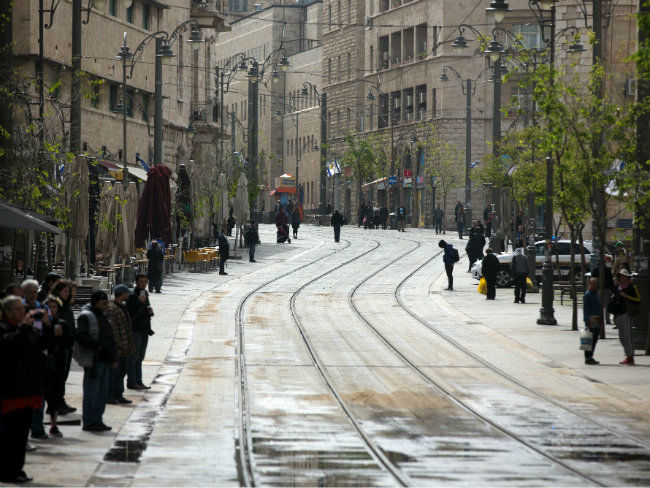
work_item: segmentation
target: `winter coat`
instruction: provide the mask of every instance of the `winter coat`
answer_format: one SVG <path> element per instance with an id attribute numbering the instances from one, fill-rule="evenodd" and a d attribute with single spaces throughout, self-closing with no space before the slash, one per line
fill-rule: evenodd
<path id="1" fill-rule="evenodd" d="M 298 212 L 293 212 L 291 215 L 291 225 L 296 228 L 300 226 L 300 216 Z"/>
<path id="2" fill-rule="evenodd" d="M 133 332 L 145 334 L 149 334 L 152 332 L 151 325 L 151 317 L 149 314 L 150 305 L 148 292 L 146 290 L 141 290 L 136 287 L 133 294 L 131 295 L 127 301 L 127 308 L 131 321 Z M 144 302 L 140 302 L 139 295 L 142 291 L 144 291 L 146 298 Z"/>
<path id="3" fill-rule="evenodd" d="M 42 354 L 44 344 L 40 335 L 31 325 L 24 324 L 16 327 L 6 322 L 0 322 L 0 399 L 21 398 L 44 394 L 44 378 Z"/>
<path id="4" fill-rule="evenodd" d="M 455 254 L 453 250 L 454 249 L 452 244 L 448 243 L 445 244 L 445 245 L 443 257 L 443 261 L 445 265 L 449 265 L 453 266 L 455 263 Z"/>
<path id="5" fill-rule="evenodd" d="M 397 219 L 401 221 L 401 220 L 405 220 L 406 216 L 406 211 L 404 207 L 402 206 L 401 205 L 398 209 L 397 214 Z"/>
<path id="6" fill-rule="evenodd" d="M 516 275 L 519 274 L 529 274 L 530 270 L 527 257 L 521 252 L 517 251 L 514 255 L 510 264 L 510 269 L 512 273 Z"/>
<path id="7" fill-rule="evenodd" d="M 435 221 L 442 221 L 443 217 L 443 213 L 442 209 L 435 209 L 434 211 L 434 215 L 433 217 Z"/>
<path id="8" fill-rule="evenodd" d="M 459 212 L 456 217 L 456 221 L 459 227 L 464 227 L 466 223 L 466 218 L 464 213 L 461 213 Z"/>
<path id="9" fill-rule="evenodd" d="M 126 305 L 121 305 L 113 300 L 109 304 L 104 313 L 108 321 L 112 325 L 116 346 L 116 353 L 118 358 L 127 358 L 134 354 L 135 350 L 133 331 L 129 314 Z"/>
<path id="10" fill-rule="evenodd" d="M 103 312 L 88 304 L 82 308 L 82 313 L 78 316 L 77 339 L 74 358 L 83 367 L 90 367 L 97 362 L 102 362 L 113 363 L 116 359 L 116 350 L 115 341 L 112 328 L 105 316 Z"/>
<path id="11" fill-rule="evenodd" d="M 339 227 L 344 224 L 343 223 L 343 217 L 341 213 L 334 213 L 331 218 L 331 226 L 335 227 Z"/>
<path id="12" fill-rule="evenodd" d="M 498 258 L 493 253 L 489 253 L 485 255 L 482 261 L 482 274 L 487 281 L 494 281 L 496 280 L 499 267 L 500 264 Z"/>
<path id="13" fill-rule="evenodd" d="M 221 233 L 218 234 L 218 239 L 219 255 L 220 259 L 227 260 L 229 257 L 229 253 L 230 245 L 228 240 L 226 236 Z"/>
<path id="14" fill-rule="evenodd" d="M 586 326 L 589 326 L 590 322 L 590 317 L 595 315 L 598 316 L 603 317 L 603 309 L 601 305 L 600 300 L 597 293 L 592 292 L 591 290 L 587 290 L 583 297 L 583 319 Z"/>

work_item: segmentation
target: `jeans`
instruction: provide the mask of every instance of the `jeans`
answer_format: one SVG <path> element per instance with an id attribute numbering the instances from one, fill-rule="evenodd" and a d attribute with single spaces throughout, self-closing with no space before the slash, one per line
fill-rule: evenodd
<path id="1" fill-rule="evenodd" d="M 0 477 L 6 478 L 20 474 L 23 469 L 25 458 L 25 449 L 29 432 L 33 412 L 31 408 L 21 408 L 2 415 L 1 418 L 2 429 L 0 431 L 0 458 L 2 461 L 0 464 Z"/>
<path id="2" fill-rule="evenodd" d="M 448 281 L 448 287 L 449 289 L 453 289 L 453 270 L 454 266 L 453 264 L 451 265 L 445 264 L 445 270 L 447 275 Z"/>
<path id="3" fill-rule="evenodd" d="M 592 350 L 590 351 L 584 351 L 585 360 L 586 359 L 593 358 L 594 353 L 595 351 L 596 345 L 598 341 L 600 333 L 600 327 L 590 327 L 586 323 L 586 327 L 592 334 Z"/>
<path id="4" fill-rule="evenodd" d="M 463 239 L 463 235 L 464 225 L 459 223 L 457 224 L 459 239 Z"/>
<path id="5" fill-rule="evenodd" d="M 227 258 L 220 257 L 219 260 L 219 267 L 220 273 L 224 273 L 225 271 L 225 263 L 227 259 Z"/>
<path id="6" fill-rule="evenodd" d="M 397 230 L 400 231 L 404 231 L 405 223 L 405 219 L 399 219 L 398 217 L 397 224 Z"/>
<path id="7" fill-rule="evenodd" d="M 131 387 L 143 384 L 142 377 L 142 363 L 145 357 L 149 334 L 137 332 L 134 332 L 135 353 L 127 359 L 127 387 Z"/>
<path id="8" fill-rule="evenodd" d="M 520 273 L 516 273 L 514 276 L 515 292 L 514 290 L 515 296 L 515 301 L 524 301 L 526 293 L 526 279 L 528 276 L 528 274 Z"/>
<path id="9" fill-rule="evenodd" d="M 43 425 L 44 413 L 44 406 L 42 406 L 38 409 L 33 410 L 31 416 L 30 429 L 32 437 L 41 437 L 45 435 L 45 430 Z"/>
<path id="10" fill-rule="evenodd" d="M 341 230 L 339 226 L 334 226 L 334 234 L 335 242 L 339 242 L 340 236 L 340 230 Z"/>
<path id="11" fill-rule="evenodd" d="M 632 338 L 631 321 L 630 317 L 626 312 L 625 314 L 617 315 L 615 318 L 615 322 L 618 327 L 619 339 L 624 349 L 625 355 L 628 357 L 634 357 L 634 347 Z"/>
<path id="12" fill-rule="evenodd" d="M 441 233 L 442 231 L 442 220 L 436 220 L 435 219 L 434 224 L 435 233 Z"/>
<path id="13" fill-rule="evenodd" d="M 83 389 L 82 423 L 84 427 L 101 424 L 106 402 L 108 392 L 111 364 L 104 362 L 97 362 L 94 367 L 84 367 Z"/>
<path id="14" fill-rule="evenodd" d="M 109 379 L 108 398 L 113 399 L 117 399 L 122 397 L 124 393 L 124 379 L 126 375 L 128 362 L 129 358 L 123 357 L 119 359 L 117 368 L 110 368 Z"/>
<path id="15" fill-rule="evenodd" d="M 486 279 L 487 289 L 486 298 L 489 299 L 495 299 L 496 293 L 496 278 L 494 279 Z"/>
<path id="16" fill-rule="evenodd" d="M 251 261 L 254 260 L 255 251 L 256 247 L 256 243 L 252 242 L 250 242 L 249 245 L 249 258 Z"/>

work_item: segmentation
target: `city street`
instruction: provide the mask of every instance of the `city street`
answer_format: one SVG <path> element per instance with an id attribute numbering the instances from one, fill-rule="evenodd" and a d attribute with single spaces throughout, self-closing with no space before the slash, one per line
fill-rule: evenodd
<path id="1" fill-rule="evenodd" d="M 606 340 L 599 341 L 595 355 L 601 365 L 585 366 L 577 331 L 571 331 L 571 306 L 554 303 L 559 326 L 537 326 L 541 295 L 527 295 L 527 304 L 514 304 L 512 289 L 498 289 L 496 300 L 487 302 L 468 273 L 463 241 L 445 235 L 462 253 L 455 270 L 455 291 L 448 291 L 439 240 L 432 230 L 409 229 L 404 233 L 343 226 L 340 243 L 334 243 L 331 228 L 303 225 L 291 244 L 275 244 L 275 226 L 261 226 L 257 263 L 249 263 L 246 249 L 236 251 L 245 258 L 227 262 L 228 275 L 182 272 L 167 277 L 160 295 L 151 295 L 155 316 L 143 375 L 152 388 L 144 393 L 126 390 L 134 405 L 108 405 L 104 419 L 114 430 L 101 434 L 82 432 L 79 425 L 62 425 L 63 438 L 31 442 L 39 448 L 28 455 L 25 469 L 38 485 L 195 486 L 279 485 L 284 486 L 647 486 L 650 482 L 650 356 L 636 356 L 636 367 L 618 365 L 624 355 L 616 331 L 608 326 Z M 74 364 L 66 396 L 71 405 L 81 408 L 82 370 Z"/>

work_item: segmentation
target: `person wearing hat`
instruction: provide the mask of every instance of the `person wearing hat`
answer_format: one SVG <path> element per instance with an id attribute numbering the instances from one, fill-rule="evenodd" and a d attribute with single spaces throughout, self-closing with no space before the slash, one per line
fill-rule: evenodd
<path id="1" fill-rule="evenodd" d="M 494 300 L 496 295 L 496 284 L 498 271 L 500 264 L 498 259 L 491 248 L 487 248 L 485 257 L 482 260 L 482 274 L 486 281 L 487 287 L 486 300 Z"/>
<path id="2" fill-rule="evenodd" d="M 639 313 L 639 307 L 641 300 L 637 287 L 631 282 L 632 274 L 628 269 L 624 268 L 617 272 L 618 285 L 617 290 L 619 295 L 623 300 L 622 313 L 618 313 L 615 317 L 615 322 L 618 327 L 619 339 L 624 349 L 626 357 L 620 364 L 634 365 L 634 348 L 632 336 L 631 318 Z"/>
<path id="3" fill-rule="evenodd" d="M 111 404 L 129 404 L 132 402 L 123 396 L 124 392 L 124 381 L 127 371 L 128 360 L 135 352 L 135 345 L 131 321 L 126 304 L 126 302 L 131 295 L 131 293 L 127 286 L 123 284 L 118 284 L 114 290 L 114 299 L 110 301 L 104 313 L 108 321 L 112 327 L 115 340 L 118 367 L 110 369 L 109 380 L 108 397 L 106 403 Z"/>
<path id="4" fill-rule="evenodd" d="M 110 369 L 117 366 L 115 346 L 115 341 L 112 328 L 103 313 L 108 305 L 108 295 L 103 290 L 96 290 L 92 293 L 90 303 L 84 306 L 78 318 L 76 340 L 73 356 L 77 363 L 84 368 L 83 387 L 82 430 L 93 432 L 103 432 L 112 429 L 103 423 L 103 416 L 105 409 L 109 380 Z"/>

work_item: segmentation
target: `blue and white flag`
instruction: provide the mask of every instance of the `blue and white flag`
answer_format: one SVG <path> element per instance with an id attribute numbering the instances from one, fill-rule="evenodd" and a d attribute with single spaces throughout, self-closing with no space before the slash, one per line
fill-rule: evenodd
<path id="1" fill-rule="evenodd" d="M 145 171 L 148 172 L 150 169 L 149 165 L 140 157 L 138 153 L 136 153 L 136 161 L 140 163 Z"/>
<path id="2" fill-rule="evenodd" d="M 339 162 L 336 160 L 329 163 L 327 169 L 327 173 L 330 177 L 341 173 Z"/>

